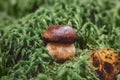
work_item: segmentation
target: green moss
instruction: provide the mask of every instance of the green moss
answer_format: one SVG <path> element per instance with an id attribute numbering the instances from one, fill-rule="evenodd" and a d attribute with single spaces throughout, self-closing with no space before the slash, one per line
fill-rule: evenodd
<path id="1" fill-rule="evenodd" d="M 120 42 L 119 44 L 120 38 L 120 13 L 119 15 L 120 9 L 120 5 L 119 7 L 120 1 L 118 0 L 113 1 L 103 0 L 105 1 L 97 0 L 63 0 L 58 1 L 56 0 L 47 0 L 43 1 L 41 0 L 36 3 L 39 4 L 43 4 L 41 5 L 36 5 L 39 7 L 35 12 L 33 11 L 34 7 L 29 5 L 28 4 L 27 1 L 31 3 L 34 4 L 38 0 L 31 2 L 28 0 L 25 2 L 21 1 L 22 2 L 17 2 L 16 5 L 24 4 L 23 5 L 25 6 L 21 6 L 17 8 L 17 13 L 20 13 L 20 17 L 19 14 L 14 15 L 16 12 L 13 10 L 9 11 L 5 11 L 5 13 L 11 13 L 9 18 L 5 18 L 9 21 L 13 21 L 12 22 L 4 23 L 0 23 L 0 65 L 0 76 L 2 80 L 6 80 L 23 79 L 33 79 L 40 80 L 38 79 L 47 80 L 51 80 L 49 79 L 58 80 L 79 80 L 77 79 L 84 80 L 96 80 L 98 79 L 88 60 L 87 60 L 89 56 L 92 52 L 88 49 L 94 48 L 95 49 L 109 48 L 113 48 L 119 52 L 120 54 Z M 58 25 L 56 24 L 61 24 L 68 25 L 72 26 L 77 32 L 78 36 L 78 41 L 76 41 L 75 45 L 77 49 L 77 56 L 69 60 L 62 64 L 57 63 L 49 56 L 47 51 L 45 47 L 45 43 L 43 39 L 43 33 L 47 27 L 51 26 L 52 25 Z M 24 18 L 18 19 L 16 19 L 23 16 L 25 16 Z M 4 22 L 3 18 L 0 20 Z M 10 8 L 8 6 L 6 9 Z M 12 9 L 11 6 L 10 9 Z M 25 10 L 27 9 L 28 11 Z M 30 15 L 29 13 L 30 10 Z"/>

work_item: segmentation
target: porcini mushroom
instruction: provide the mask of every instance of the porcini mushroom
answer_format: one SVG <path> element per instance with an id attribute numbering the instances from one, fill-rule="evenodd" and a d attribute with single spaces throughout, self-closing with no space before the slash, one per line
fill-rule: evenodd
<path id="1" fill-rule="evenodd" d="M 70 59 L 70 57 L 72 57 L 76 55 L 76 49 L 74 45 L 74 43 L 77 39 L 77 35 L 75 31 L 72 27 L 68 26 L 60 25 L 54 25 L 56 26 L 52 26 L 45 30 L 44 35 L 44 39 L 47 43 L 47 44 L 46 46 L 48 51 L 50 55 L 54 57 L 57 61 L 64 61 L 68 59 Z"/>

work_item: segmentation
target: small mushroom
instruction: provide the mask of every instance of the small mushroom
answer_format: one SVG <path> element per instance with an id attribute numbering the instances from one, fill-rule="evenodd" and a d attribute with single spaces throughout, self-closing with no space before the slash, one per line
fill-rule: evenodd
<path id="1" fill-rule="evenodd" d="M 68 59 L 70 59 L 70 57 L 72 57 L 76 55 L 76 49 L 74 45 L 74 43 L 77 39 L 77 35 L 75 31 L 72 27 L 68 26 L 60 25 L 54 25 L 56 26 L 52 26 L 45 30 L 44 35 L 44 39 L 47 43 L 47 44 L 46 46 L 48 51 L 50 55 L 54 57 L 57 61 L 64 61 Z"/>
<path id="2" fill-rule="evenodd" d="M 97 74 L 99 75 L 97 76 L 101 79 L 99 80 L 117 80 L 115 78 L 120 72 L 120 57 L 117 52 L 113 49 L 108 49 L 110 48 L 106 49 L 102 49 L 94 51 L 93 53 L 89 58 L 89 59 L 93 65 Z"/>

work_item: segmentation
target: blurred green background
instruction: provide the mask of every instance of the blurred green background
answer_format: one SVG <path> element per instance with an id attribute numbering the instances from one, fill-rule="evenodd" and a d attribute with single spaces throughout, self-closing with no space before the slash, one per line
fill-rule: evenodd
<path id="1" fill-rule="evenodd" d="M 119 54 L 120 52 L 120 4 L 120 0 L 0 0 L 0 65 L 0 76 L 1 80 L 56 80 L 99 80 L 96 74 L 93 69 L 93 66 L 89 63 L 88 58 L 92 52 L 90 49 L 92 48 L 95 49 L 111 48 L 115 49 Z M 45 43 L 43 39 L 43 33 L 45 29 L 52 25 L 58 25 L 61 24 L 72 26 L 77 32 L 78 36 L 78 41 L 76 41 L 75 45 L 77 49 L 77 56 L 76 56 L 62 64 L 56 63 L 54 59 L 48 55 L 48 53 L 45 47 Z M 116 79 L 120 80 L 120 76 L 118 75 Z"/>

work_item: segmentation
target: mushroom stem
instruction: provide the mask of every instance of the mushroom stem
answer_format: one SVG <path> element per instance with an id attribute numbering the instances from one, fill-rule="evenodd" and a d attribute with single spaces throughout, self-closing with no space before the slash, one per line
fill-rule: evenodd
<path id="1" fill-rule="evenodd" d="M 48 43 L 46 47 L 47 47 L 49 54 L 54 57 L 57 61 L 63 61 L 69 59 L 71 57 L 75 56 L 76 55 L 76 51 L 75 47 L 73 43 L 66 44 L 60 43 Z"/>

